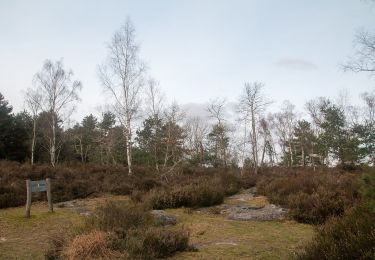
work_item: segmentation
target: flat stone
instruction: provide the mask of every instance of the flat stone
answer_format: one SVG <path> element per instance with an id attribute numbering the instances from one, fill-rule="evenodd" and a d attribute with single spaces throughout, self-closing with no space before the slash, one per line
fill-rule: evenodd
<path id="1" fill-rule="evenodd" d="M 262 221 L 281 220 L 286 218 L 287 210 L 272 204 L 270 204 L 260 208 L 255 209 L 252 207 L 237 207 L 235 206 L 226 210 L 228 214 L 228 219 L 233 220 L 238 220 L 247 221 L 251 220 Z"/>

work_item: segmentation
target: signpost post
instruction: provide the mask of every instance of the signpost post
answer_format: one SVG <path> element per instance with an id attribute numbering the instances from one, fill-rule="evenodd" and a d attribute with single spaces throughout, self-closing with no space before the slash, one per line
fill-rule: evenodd
<path id="1" fill-rule="evenodd" d="M 45 179 L 47 180 L 42 180 L 36 181 L 26 180 L 27 193 L 26 208 L 26 217 L 30 219 L 31 213 L 30 215 L 31 207 L 31 198 L 32 192 L 46 192 L 47 196 L 49 212 L 53 212 L 53 207 L 51 191 L 51 182 L 49 178 Z"/>

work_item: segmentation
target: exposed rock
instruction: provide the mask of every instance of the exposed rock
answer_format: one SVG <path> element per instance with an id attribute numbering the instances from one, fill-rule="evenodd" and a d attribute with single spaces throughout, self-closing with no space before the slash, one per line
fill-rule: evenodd
<path id="1" fill-rule="evenodd" d="M 56 203 L 55 202 L 54 207 L 59 208 L 71 208 L 82 207 L 84 206 L 84 202 L 79 200 L 70 200 L 72 201 L 68 201 Z"/>
<path id="2" fill-rule="evenodd" d="M 251 220 L 263 221 L 278 220 L 283 220 L 286 216 L 287 210 L 272 204 L 270 204 L 263 207 L 234 206 L 229 208 L 223 211 L 228 214 L 228 219 L 235 220 L 244 220 L 242 221 Z"/>
<path id="3" fill-rule="evenodd" d="M 80 200 L 71 200 L 73 201 L 69 201 L 57 203 L 54 206 L 57 208 L 68 208 L 73 210 L 83 216 L 87 216 L 86 217 L 93 215 L 93 211 L 89 209 L 86 208 L 84 202 Z"/>
<path id="4" fill-rule="evenodd" d="M 230 196 L 229 199 L 241 201 L 246 201 L 250 200 L 256 196 L 256 187 L 253 187 L 242 191 L 241 193 Z"/>
<path id="5" fill-rule="evenodd" d="M 151 213 L 162 225 L 175 225 L 177 221 L 177 218 L 175 216 L 167 214 L 168 213 L 163 210 L 152 210 Z"/>

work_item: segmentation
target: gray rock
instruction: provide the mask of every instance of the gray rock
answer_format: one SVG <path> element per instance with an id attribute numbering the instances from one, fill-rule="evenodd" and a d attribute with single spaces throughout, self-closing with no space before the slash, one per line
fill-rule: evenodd
<path id="1" fill-rule="evenodd" d="M 158 221 L 163 225 L 174 225 L 177 223 L 177 219 L 175 216 L 167 214 L 164 210 L 152 210 L 151 213 L 157 220 Z"/>
<path id="2" fill-rule="evenodd" d="M 260 208 L 248 207 L 240 206 L 242 207 L 235 206 L 226 210 L 228 214 L 228 219 L 235 220 L 241 220 L 245 221 L 250 220 L 263 221 L 280 220 L 285 219 L 287 212 L 287 210 L 272 204 L 270 204 Z"/>

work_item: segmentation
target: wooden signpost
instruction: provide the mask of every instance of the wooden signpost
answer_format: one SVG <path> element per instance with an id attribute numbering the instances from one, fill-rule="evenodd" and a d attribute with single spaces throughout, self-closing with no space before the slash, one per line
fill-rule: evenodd
<path id="1" fill-rule="evenodd" d="M 48 179 L 36 181 L 26 180 L 27 193 L 26 208 L 26 216 L 28 219 L 31 215 L 30 211 L 31 211 L 31 196 L 33 192 L 46 192 L 47 194 L 47 198 L 48 202 L 49 212 L 53 212 L 53 207 L 51 191 L 51 182 L 49 178 L 46 178 Z"/>

